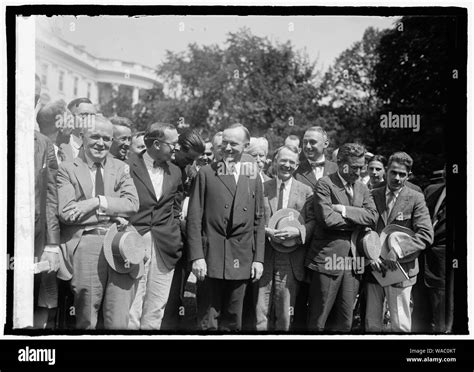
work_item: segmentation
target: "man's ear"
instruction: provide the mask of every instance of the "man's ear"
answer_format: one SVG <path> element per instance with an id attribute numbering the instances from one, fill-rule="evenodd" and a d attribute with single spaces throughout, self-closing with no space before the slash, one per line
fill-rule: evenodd
<path id="1" fill-rule="evenodd" d="M 327 148 L 329 144 L 329 140 L 327 138 L 324 142 L 324 148 L 326 149 Z"/>

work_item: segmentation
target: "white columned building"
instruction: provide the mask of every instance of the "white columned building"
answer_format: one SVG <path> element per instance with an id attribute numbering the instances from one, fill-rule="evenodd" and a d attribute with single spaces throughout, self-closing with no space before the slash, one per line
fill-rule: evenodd
<path id="1" fill-rule="evenodd" d="M 36 23 L 36 73 L 40 76 L 42 83 L 42 102 L 47 102 L 51 100 L 64 99 L 68 104 L 73 98 L 86 97 L 99 107 L 110 100 L 114 89 L 129 94 L 134 105 L 139 102 L 140 90 L 151 89 L 158 80 L 155 69 L 137 63 L 96 57 L 86 51 L 84 47 L 72 44 L 51 32 L 46 23 L 39 20 Z"/>

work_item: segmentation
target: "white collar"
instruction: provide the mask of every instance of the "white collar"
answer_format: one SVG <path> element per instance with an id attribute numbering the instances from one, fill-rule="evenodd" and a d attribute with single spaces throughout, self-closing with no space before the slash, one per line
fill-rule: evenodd
<path id="1" fill-rule="evenodd" d="M 291 177 L 287 180 L 283 182 L 282 180 L 277 177 L 276 176 L 277 186 L 277 191 L 279 191 L 282 181 L 285 185 L 285 190 L 290 190 L 292 183 L 292 178 L 294 177 Z"/>
<path id="2" fill-rule="evenodd" d="M 398 198 L 399 195 L 405 186 L 405 185 L 403 186 L 399 189 L 397 191 L 393 191 L 393 193 L 395 196 L 395 198 Z M 387 197 L 392 191 L 392 189 L 391 191 L 387 185 L 386 187 L 385 196 Z"/>

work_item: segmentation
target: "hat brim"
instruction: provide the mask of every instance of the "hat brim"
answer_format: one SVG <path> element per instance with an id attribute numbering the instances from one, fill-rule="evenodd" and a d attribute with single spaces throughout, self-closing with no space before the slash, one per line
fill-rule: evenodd
<path id="1" fill-rule="evenodd" d="M 381 245 L 380 243 L 380 249 L 377 249 L 377 252 L 372 252 L 366 249 L 366 248 L 362 243 L 362 245 L 361 249 L 357 249 L 357 241 L 360 235 L 360 234 L 364 233 L 364 235 L 368 234 L 370 232 L 367 232 L 361 229 L 357 229 L 352 232 L 350 242 L 352 251 L 361 255 L 360 251 L 362 249 L 363 253 L 362 256 L 370 260 L 374 260 L 380 257 Z M 371 230 L 370 233 L 373 233 L 378 235 L 376 231 Z M 367 261 L 364 265 L 368 265 L 371 262 Z"/>
<path id="2" fill-rule="evenodd" d="M 140 268 L 140 264 L 131 265 L 127 265 L 124 260 L 120 257 L 115 256 L 112 251 L 112 243 L 115 236 L 118 232 L 117 225 L 114 223 L 109 229 L 104 237 L 103 248 L 104 255 L 109 266 L 115 271 L 122 274 L 131 274 L 132 272 L 137 275 L 139 275 Z M 134 228 L 132 231 L 136 231 Z"/>
<path id="3" fill-rule="evenodd" d="M 271 217 L 267 226 L 272 229 L 276 229 L 277 225 L 282 219 L 292 217 L 287 223 L 286 226 L 296 227 L 302 234 L 301 239 L 303 241 L 305 240 L 304 231 L 304 226 L 305 222 L 304 219 L 298 211 L 292 208 L 284 208 L 275 212 Z M 286 241 L 286 244 L 282 244 L 270 239 L 270 243 L 273 248 L 277 251 L 281 253 L 290 253 L 298 248 L 297 239 L 290 239 Z"/>
<path id="4" fill-rule="evenodd" d="M 380 234 L 381 248 L 381 252 L 380 256 L 385 259 L 390 251 L 387 243 L 388 239 L 387 239 L 390 234 L 394 232 L 402 232 L 407 234 L 412 237 L 416 235 L 412 230 L 406 227 L 395 224 L 390 224 L 385 227 Z"/>

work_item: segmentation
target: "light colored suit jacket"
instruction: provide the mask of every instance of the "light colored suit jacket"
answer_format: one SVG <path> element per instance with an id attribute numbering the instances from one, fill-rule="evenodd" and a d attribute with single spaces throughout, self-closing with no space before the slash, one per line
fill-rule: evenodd
<path id="1" fill-rule="evenodd" d="M 74 223 L 68 222 L 68 213 L 63 213 L 63 209 L 73 202 L 90 199 L 93 194 L 93 186 L 88 166 L 82 152 L 73 162 L 65 162 L 60 164 L 57 177 L 58 195 L 58 210 L 61 223 L 61 247 L 67 269 L 72 273 L 72 257 L 81 239 L 84 228 L 98 225 L 99 221 L 96 213 L 90 213 Z M 137 192 L 130 174 L 128 165 L 109 156 L 105 163 L 103 173 L 105 196 L 107 203 L 106 215 L 113 216 L 128 217 L 139 210 L 139 201 Z"/>
<path id="2" fill-rule="evenodd" d="M 407 273 L 410 279 L 396 285 L 398 287 L 404 287 L 416 284 L 416 277 L 419 271 L 418 259 L 417 258 L 420 253 L 433 242 L 433 230 L 428 209 L 425 202 L 423 194 L 416 191 L 405 185 L 398 196 L 389 216 L 386 216 L 386 199 L 385 195 L 386 187 L 376 188 L 372 192 L 376 206 L 380 216 L 376 226 L 376 231 L 380 234 L 385 227 L 390 224 L 396 224 L 411 229 L 415 234 L 412 243 L 409 247 L 402 247 L 406 257 L 401 258 L 399 261 Z"/>
<path id="3" fill-rule="evenodd" d="M 315 222 L 314 218 L 313 199 L 313 192 L 311 188 L 303 183 L 293 179 L 289 195 L 289 198 L 287 207 L 299 211 L 306 222 L 301 231 L 301 237 L 305 236 L 307 241 L 311 241 Z M 265 226 L 267 226 L 271 217 L 277 210 L 278 200 L 277 179 L 270 179 L 264 183 L 264 206 Z M 304 260 L 306 255 L 306 241 L 303 241 L 303 244 L 289 254 L 292 270 L 295 277 L 298 281 L 303 281 L 305 276 Z M 264 271 L 273 261 L 274 250 L 267 238 L 265 248 Z"/>

